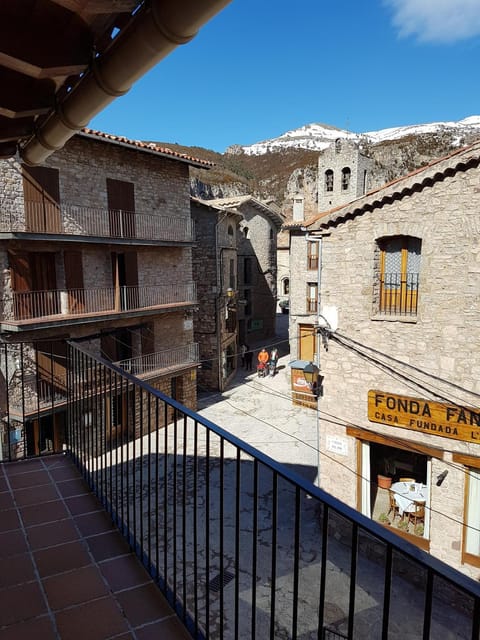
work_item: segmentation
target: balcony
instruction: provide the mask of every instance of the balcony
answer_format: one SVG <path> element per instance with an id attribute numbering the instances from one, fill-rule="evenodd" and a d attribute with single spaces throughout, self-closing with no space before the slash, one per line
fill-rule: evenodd
<path id="1" fill-rule="evenodd" d="M 198 344 L 195 343 L 171 349 L 127 359 L 114 363 L 125 371 L 135 376 L 145 379 L 159 375 L 163 372 L 175 371 L 185 367 L 190 367 L 194 364 L 198 364 L 199 360 L 199 351 Z"/>
<path id="2" fill-rule="evenodd" d="M 174 285 L 105 287 L 86 289 L 71 289 L 40 291 L 14 292 L 11 297 L 5 300 L 2 318 L 2 323 L 19 324 L 31 324 L 32 321 L 41 322 L 68 320 L 75 318 L 100 318 L 107 315 L 129 313 L 151 309 L 188 306 L 196 303 L 195 283 L 180 283 Z"/>
<path id="3" fill-rule="evenodd" d="M 378 312 L 383 315 L 400 316 L 409 316 L 414 317 L 417 315 L 419 282 L 419 273 L 384 273 L 381 277 L 377 286 L 378 290 Z"/>
<path id="4" fill-rule="evenodd" d="M 25 201 L 24 213 L 2 210 L 0 214 L 0 233 L 22 233 L 61 236 L 77 236 L 85 239 L 89 238 L 113 240 L 127 240 L 129 245 L 134 241 L 176 243 L 190 243 L 194 241 L 194 222 L 189 218 L 181 218 L 154 213 L 134 212 L 76 205 L 63 203 L 58 205 L 47 202 Z"/>
<path id="5" fill-rule="evenodd" d="M 58 630 L 79 626 L 76 637 L 96 637 L 85 626 L 97 629 L 111 618 L 104 611 L 119 611 L 107 600 L 114 597 L 140 639 L 162 629 L 148 628 L 160 610 L 150 606 L 155 593 L 147 583 L 130 581 L 121 562 L 130 562 L 132 549 L 163 596 L 158 605 L 171 607 L 165 619 L 173 623 L 172 610 L 195 638 L 316 638 L 368 640 L 393 638 L 478 640 L 480 631 L 480 585 L 320 490 L 293 471 L 113 365 L 107 367 L 78 345 L 71 344 L 68 352 L 66 456 L 38 459 L 0 466 L 0 503 L 4 553 L 26 554 L 25 545 L 47 536 L 47 544 L 31 551 L 37 568 L 34 580 L 14 555 L 10 566 L 19 566 L 13 583 L 13 570 L 0 573 L 15 592 L 2 591 L 4 604 L 16 595 L 16 611 L 28 600 L 28 605 L 14 618 L 12 605 L 2 609 L 0 624 L 56 623 Z M 98 567 L 110 586 L 108 596 L 81 581 L 80 571 L 85 568 L 94 573 Z M 86 542 L 89 560 L 64 533 L 70 514 Z M 89 394 L 69 383 L 80 378 L 87 387 L 102 379 L 103 387 Z M 42 580 L 50 610 L 32 594 L 37 580 Z M 113 426 L 110 408 L 114 403 L 126 407 Z M 72 472 L 67 459 L 73 459 L 84 478 L 86 486 Z M 133 602 L 150 613 L 147 620 L 134 612 Z M 120 636 L 124 629 L 116 626 L 100 637 Z M 172 416 L 166 427 L 158 428 L 167 412 Z M 11 482 L 16 469 L 27 472 Z M 53 489 L 44 474 L 58 483 Z M 80 592 L 85 601 L 72 600 Z M 110 518 L 102 515 L 100 503 Z M 87 486 L 100 502 L 86 491 Z M 32 520 L 45 516 L 51 520 Z"/>

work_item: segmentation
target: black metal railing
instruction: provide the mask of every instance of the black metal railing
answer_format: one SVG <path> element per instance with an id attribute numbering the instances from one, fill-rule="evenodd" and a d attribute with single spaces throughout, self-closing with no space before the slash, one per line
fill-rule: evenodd
<path id="1" fill-rule="evenodd" d="M 93 357 L 82 346 L 69 345 L 67 449 L 91 487 L 195 638 L 343 638 L 354 639 L 395 638 L 479 638 L 480 616 L 480 586 L 319 489 L 286 466 L 275 461 L 194 412 L 105 361 Z"/>
<path id="2" fill-rule="evenodd" d="M 379 284 L 379 312 L 388 315 L 396 315 L 413 316 L 417 315 L 419 282 L 419 273 L 385 273 L 380 277 Z"/>

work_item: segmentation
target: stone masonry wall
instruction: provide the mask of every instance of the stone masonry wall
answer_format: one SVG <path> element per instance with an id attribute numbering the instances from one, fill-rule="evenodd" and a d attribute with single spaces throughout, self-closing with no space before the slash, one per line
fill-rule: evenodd
<path id="1" fill-rule="evenodd" d="M 480 207 L 480 170 L 476 168 L 458 172 L 416 192 L 340 224 L 324 238 L 321 278 L 321 307 L 334 306 L 338 313 L 338 334 L 357 343 L 386 356 L 390 368 L 379 366 L 330 339 L 328 351 L 321 349 L 319 356 L 324 389 L 319 408 L 322 487 L 353 507 L 357 507 L 357 440 L 346 435 L 346 425 L 366 428 L 403 443 L 414 449 L 416 443 L 438 448 L 443 453 L 444 459 L 433 457 L 431 471 L 430 552 L 477 579 L 480 573 L 468 565 L 461 565 L 462 523 L 465 518 L 464 507 L 465 467 L 451 461 L 454 452 L 480 457 L 480 445 L 417 431 L 373 423 L 368 420 L 367 392 L 372 388 L 395 394 L 478 407 L 480 388 L 480 354 L 478 344 L 480 332 L 480 250 L 478 218 Z M 379 316 L 375 307 L 373 292 L 376 241 L 383 236 L 412 235 L 422 240 L 417 315 L 413 322 L 406 318 Z M 314 323 L 315 317 L 302 315 L 305 281 L 316 280 L 316 275 L 306 271 L 306 242 L 304 236 L 294 235 L 292 239 L 291 272 L 291 310 L 290 339 L 292 358 L 298 357 L 298 323 Z M 347 455 L 327 451 L 328 436 L 342 439 L 347 445 Z M 436 477 L 447 468 L 449 473 L 441 487 L 435 485 Z"/>

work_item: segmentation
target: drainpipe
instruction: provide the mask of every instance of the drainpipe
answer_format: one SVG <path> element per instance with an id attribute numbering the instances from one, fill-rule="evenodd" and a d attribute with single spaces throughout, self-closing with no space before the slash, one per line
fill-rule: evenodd
<path id="1" fill-rule="evenodd" d="M 188 43 L 197 33 L 201 27 L 232 0 L 151 0 L 148 6 L 144 6 L 130 24 L 118 36 L 104 54 L 94 59 L 90 68 L 71 92 L 57 106 L 56 112 L 51 115 L 20 151 L 21 158 L 29 165 L 41 164 L 54 152 L 62 148 L 71 137 L 87 125 L 89 121 L 116 98 L 125 94 L 137 80 L 175 49 L 178 45 Z"/>

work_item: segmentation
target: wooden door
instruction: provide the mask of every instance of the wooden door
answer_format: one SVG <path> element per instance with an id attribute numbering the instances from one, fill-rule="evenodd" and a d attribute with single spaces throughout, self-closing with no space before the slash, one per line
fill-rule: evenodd
<path id="1" fill-rule="evenodd" d="M 64 261 L 66 285 L 68 292 L 68 314 L 80 314 L 84 312 L 85 308 L 85 294 L 83 276 L 82 255 L 82 251 L 73 251 L 69 250 L 64 252 Z"/>
<path id="2" fill-rule="evenodd" d="M 32 275 L 31 277 L 29 254 L 26 252 L 8 252 L 12 289 L 14 293 L 13 304 L 13 312 L 16 320 L 22 320 L 32 318 L 32 299 L 29 294 L 32 290 Z"/>
<path id="3" fill-rule="evenodd" d="M 135 219 L 135 208 L 134 185 L 133 183 L 107 178 L 107 194 L 109 214 L 110 233 L 112 237 L 133 238 L 136 236 Z"/>
<path id="4" fill-rule="evenodd" d="M 309 362 L 314 362 L 314 360 L 316 349 L 316 344 L 315 346 L 316 339 L 314 327 L 311 325 L 299 325 L 299 359 Z"/>
<path id="5" fill-rule="evenodd" d="M 30 167 L 22 164 L 26 231 L 45 233 L 60 233 L 62 229 L 60 205 L 59 180 L 59 173 L 56 169 L 45 167 Z"/>
<path id="6" fill-rule="evenodd" d="M 34 317 L 38 317 L 55 315 L 60 313 L 60 300 L 59 293 L 56 288 L 56 255 L 52 252 L 30 252 L 30 265 L 32 276 L 32 288 L 35 293 L 34 296 Z"/>

